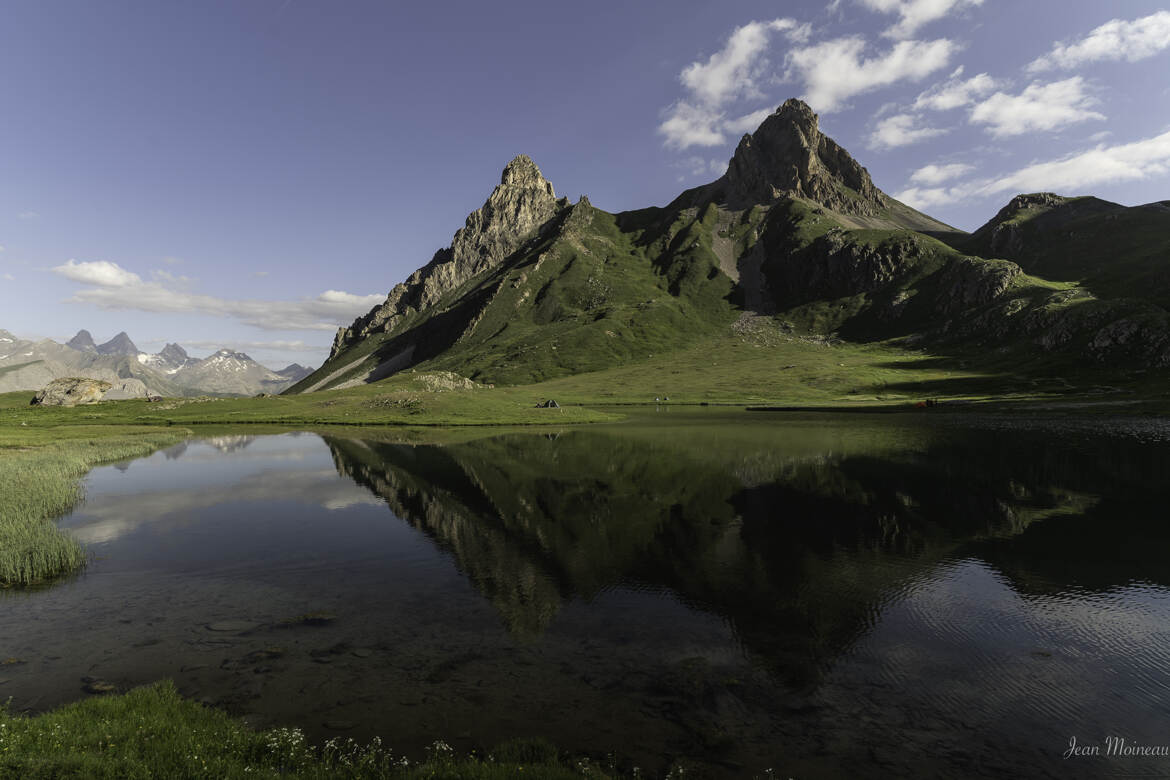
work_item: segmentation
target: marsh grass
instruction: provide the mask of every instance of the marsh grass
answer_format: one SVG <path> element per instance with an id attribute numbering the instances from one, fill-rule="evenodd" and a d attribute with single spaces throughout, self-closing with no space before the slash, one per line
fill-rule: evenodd
<path id="1" fill-rule="evenodd" d="M 0 587 L 25 586 L 47 581 L 78 571 L 85 563 L 85 551 L 75 539 L 58 529 L 53 520 L 71 509 L 81 497 L 81 479 L 95 464 L 141 456 L 181 438 L 186 431 L 153 432 L 148 428 L 109 431 L 94 427 L 54 429 L 0 427 Z"/>
<path id="2" fill-rule="evenodd" d="M 429 746 L 426 759 L 416 763 L 396 754 L 377 740 L 365 745 L 335 738 L 320 746 L 310 745 L 298 729 L 253 730 L 225 713 L 182 698 L 168 680 L 117 696 L 94 697 L 35 717 L 18 716 L 0 709 L 0 776 L 39 780 L 43 778 L 320 778 L 464 778 L 491 780 L 519 777 L 548 778 L 612 777 L 590 762 L 579 760 L 570 765 L 553 747 L 533 751 L 527 743 L 517 748 L 502 745 L 498 756 L 458 757 L 452 748 L 440 740 Z"/>

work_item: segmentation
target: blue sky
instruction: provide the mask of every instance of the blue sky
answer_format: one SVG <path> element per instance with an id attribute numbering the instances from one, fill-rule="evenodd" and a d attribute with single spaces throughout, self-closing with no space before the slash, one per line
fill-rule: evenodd
<path id="1" fill-rule="evenodd" d="M 868 167 L 878 187 L 960 228 L 975 229 L 1018 191 L 1096 195 L 1128 205 L 1170 199 L 1170 3 L 976 0 L 839 0 L 815 3 L 750 1 L 562 4 L 544 2 L 407 4 L 287 0 L 181 2 L 6 2 L 0 49 L 0 327 L 26 337 L 67 338 L 84 326 L 101 341 L 124 329 L 147 351 L 176 340 L 201 357 L 221 345 L 243 349 L 269 365 L 321 362 L 336 326 L 363 312 L 443 245 L 496 184 L 502 167 L 519 152 L 531 155 L 560 193 L 614 211 L 667 203 L 681 190 L 718 177 L 740 136 L 788 97 L 803 96 L 821 116 L 822 127 Z"/>

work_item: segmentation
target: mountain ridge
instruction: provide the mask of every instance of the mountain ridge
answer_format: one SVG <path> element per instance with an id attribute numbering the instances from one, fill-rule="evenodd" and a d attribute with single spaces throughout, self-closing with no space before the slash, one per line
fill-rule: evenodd
<path id="1" fill-rule="evenodd" d="M 279 373 L 261 365 L 245 354 L 223 348 L 203 359 L 191 357 L 180 344 L 169 343 L 157 354 L 142 353 L 124 331 L 98 346 L 88 331 L 84 329 L 63 345 L 48 338 L 35 342 L 8 335 L 9 342 L 0 341 L 0 392 L 19 390 L 39 390 L 54 379 L 80 376 L 109 382 L 115 386 L 106 398 L 132 398 L 150 395 L 173 396 L 210 394 L 246 396 L 280 392 L 304 376 L 308 370 L 294 363 Z"/>
<path id="2" fill-rule="evenodd" d="M 584 198 L 570 207 L 526 156 L 510 163 L 484 207 L 472 214 L 452 245 L 390 293 L 386 302 L 339 332 L 327 363 L 288 392 L 304 392 L 374 382 L 415 365 L 458 372 L 480 382 L 524 383 L 614 366 L 693 343 L 750 316 L 776 319 L 777 326 L 797 335 L 849 333 L 848 338 L 973 338 L 980 330 L 963 320 L 1012 290 L 1033 284 L 1013 262 L 968 256 L 955 247 L 967 234 L 902 204 L 876 187 L 865 168 L 819 129 L 818 117 L 802 102 L 789 99 L 740 142 L 724 176 L 687 191 L 667 205 L 609 215 Z M 542 207 L 523 212 L 524 219 L 507 225 L 483 218 L 517 178 L 539 185 Z M 456 247 L 485 226 L 508 239 L 451 275 L 440 275 L 435 266 L 456 258 Z M 1035 308 L 1043 291 L 1031 291 L 1027 307 Z M 424 297 L 418 294 L 423 279 L 431 280 Z"/>

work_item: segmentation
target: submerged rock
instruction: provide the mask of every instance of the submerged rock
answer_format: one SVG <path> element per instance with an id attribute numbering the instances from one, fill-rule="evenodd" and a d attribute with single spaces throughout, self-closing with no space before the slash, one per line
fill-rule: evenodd
<path id="1" fill-rule="evenodd" d="M 207 624 L 206 628 L 211 631 L 216 632 L 241 632 L 250 630 L 256 628 L 258 624 L 254 622 L 242 620 L 228 620 Z"/>
<path id="2" fill-rule="evenodd" d="M 110 682 L 90 677 L 82 678 L 83 686 L 83 691 L 89 694 L 97 695 L 111 693 L 117 691 L 117 686 Z"/>

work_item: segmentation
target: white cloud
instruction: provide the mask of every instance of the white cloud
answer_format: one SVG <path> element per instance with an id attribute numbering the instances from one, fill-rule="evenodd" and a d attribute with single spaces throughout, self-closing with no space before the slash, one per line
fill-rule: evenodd
<path id="1" fill-rule="evenodd" d="M 760 99 L 759 81 L 770 71 L 771 64 L 767 56 L 769 43 L 774 34 L 781 33 L 791 42 L 806 41 L 812 29 L 791 19 L 781 18 L 769 21 L 753 21 L 735 29 L 721 50 L 710 56 L 705 62 L 695 61 L 681 71 L 680 80 L 687 91 L 687 96 L 671 105 L 658 129 L 668 147 L 681 150 L 694 146 L 713 146 L 726 143 L 726 133 L 742 126 L 732 119 L 729 128 L 722 107 L 732 101 L 747 98 Z"/>
<path id="2" fill-rule="evenodd" d="M 971 195 L 963 188 L 928 188 L 910 187 L 894 194 L 894 198 L 917 210 L 924 210 L 934 206 L 951 204 Z"/>
<path id="3" fill-rule="evenodd" d="M 1079 76 L 1043 85 L 1038 82 L 1031 84 L 1019 96 L 998 92 L 974 106 L 970 118 L 973 123 L 986 124 L 990 132 L 997 137 L 1017 135 L 1033 131 L 1048 131 L 1089 120 L 1105 120 L 1104 115 L 1090 109 L 1097 101 L 1086 93 L 1084 80 Z"/>
<path id="4" fill-rule="evenodd" d="M 909 38 L 914 35 L 919 28 L 929 23 L 945 17 L 954 10 L 969 6 L 980 6 L 984 0 L 860 0 L 861 4 L 876 12 L 888 14 L 897 14 L 900 18 L 898 23 L 883 32 L 883 36 L 901 39 Z"/>
<path id="5" fill-rule="evenodd" d="M 1050 161 L 1035 163 L 1011 173 L 948 187 L 925 188 L 911 187 L 894 196 L 916 208 L 947 204 L 970 198 L 981 198 L 1011 193 L 1053 191 L 1065 194 L 1079 194 L 1091 187 L 1170 175 L 1170 131 L 1160 135 L 1126 144 L 1103 146 Z"/>
<path id="6" fill-rule="evenodd" d="M 31 220 L 39 218 L 40 214 L 34 211 L 23 211 L 17 214 L 17 218 L 20 220 Z"/>
<path id="7" fill-rule="evenodd" d="M 52 270 L 62 276 L 91 286 L 78 290 L 69 301 L 92 304 L 105 309 L 159 312 L 195 313 L 232 318 L 251 326 L 269 330 L 332 330 L 364 313 L 384 300 L 383 294 L 362 296 L 329 289 L 314 298 L 303 298 L 292 301 L 275 301 L 248 299 L 227 299 L 190 292 L 182 288 L 189 280 L 159 271 L 154 272 L 152 281 L 145 281 L 138 275 L 107 261 L 81 262 L 71 261 Z"/>
<path id="8" fill-rule="evenodd" d="M 973 165 L 960 163 L 941 165 L 930 164 L 918 169 L 912 173 L 910 179 L 912 183 L 930 186 L 939 184 L 962 176 L 975 169 Z"/>
<path id="9" fill-rule="evenodd" d="M 1069 194 L 1076 194 L 1088 187 L 1103 184 L 1146 179 L 1170 174 L 1170 131 L 1161 135 L 1135 142 L 1108 147 L 1103 146 L 1053 161 L 1033 164 L 1011 174 L 1000 177 L 986 188 L 992 192 L 1014 191 L 1027 192 L 1044 190 L 1063 191 Z"/>
<path id="10" fill-rule="evenodd" d="M 722 175 L 726 170 L 728 164 L 726 160 L 714 159 L 707 159 L 696 155 L 692 155 L 675 163 L 674 167 L 684 170 L 690 176 L 708 175 L 713 173 L 717 176 Z M 678 178 L 681 181 L 685 180 L 686 176 Z"/>
<path id="11" fill-rule="evenodd" d="M 327 344 L 311 344 L 298 340 L 251 341 L 227 340 L 181 340 L 177 341 L 187 349 L 216 351 L 222 348 L 226 348 L 238 351 L 268 351 L 300 353 L 305 352 L 314 352 L 329 348 Z"/>
<path id="12" fill-rule="evenodd" d="M 103 261 L 80 262 L 71 258 L 68 262 L 52 269 L 55 273 L 77 282 L 113 288 L 121 288 L 143 284 L 142 278 L 136 274 L 125 270 L 115 263 Z"/>
<path id="13" fill-rule="evenodd" d="M 724 122 L 724 126 L 727 131 L 740 135 L 754 132 L 770 114 L 775 110 L 771 108 L 765 108 L 733 119 L 729 119 Z"/>
<path id="14" fill-rule="evenodd" d="M 897 114 L 881 120 L 869 137 L 869 146 L 876 149 L 893 148 L 911 144 L 946 133 L 945 129 L 926 127 L 914 127 L 919 118 L 908 114 Z"/>
<path id="15" fill-rule="evenodd" d="M 6 248 L 2 245 L 0 245 L 0 252 L 3 252 L 5 249 Z"/>
<path id="16" fill-rule="evenodd" d="M 809 25 L 782 18 L 767 22 L 751 22 L 735 29 L 722 50 L 710 56 L 705 63 L 695 62 L 686 67 L 680 75 L 680 80 L 698 102 L 715 108 L 736 97 L 760 97 L 756 82 L 768 66 L 766 54 L 771 32 L 783 32 L 791 40 L 798 42 L 807 40 L 810 30 Z"/>
<path id="17" fill-rule="evenodd" d="M 1094 29 L 1084 39 L 1068 44 L 1056 43 L 1049 53 L 1038 58 L 1028 65 L 1027 70 L 1034 73 L 1057 68 L 1070 69 L 1090 62 L 1124 60 L 1132 62 L 1150 57 L 1170 47 L 1170 11 L 1160 11 L 1148 16 L 1129 21 L 1114 19 Z"/>
<path id="18" fill-rule="evenodd" d="M 172 266 L 184 263 L 184 261 L 180 258 L 172 256 L 166 256 L 162 258 L 162 262 L 167 265 Z"/>
<path id="19" fill-rule="evenodd" d="M 959 67 L 950 79 L 934 86 L 918 95 L 913 107 L 919 110 L 927 109 L 943 111 L 965 106 L 990 93 L 1001 85 L 984 72 L 966 80 L 960 78 L 964 68 Z"/>
<path id="20" fill-rule="evenodd" d="M 803 80 L 806 92 L 805 99 L 817 111 L 837 110 L 849 97 L 904 80 L 917 81 L 947 65 L 958 46 L 948 39 L 929 41 L 901 41 L 883 55 L 862 59 L 867 44 L 861 36 L 852 36 L 828 41 L 791 52 L 788 57 L 789 75 L 798 75 Z"/>
<path id="21" fill-rule="evenodd" d="M 706 108 L 695 106 L 683 100 L 673 105 L 666 118 L 658 128 L 659 134 L 666 136 L 666 146 L 681 150 L 694 146 L 715 146 L 725 142 L 726 138 L 720 126 L 723 118 L 722 114 Z"/>
<path id="22" fill-rule="evenodd" d="M 263 278 L 269 276 L 271 272 L 264 270 L 252 272 L 251 276 L 257 278 Z"/>
<path id="23" fill-rule="evenodd" d="M 14 281 L 15 277 L 11 274 L 10 273 L 7 273 L 3 274 L 3 279 L 7 281 Z"/>

